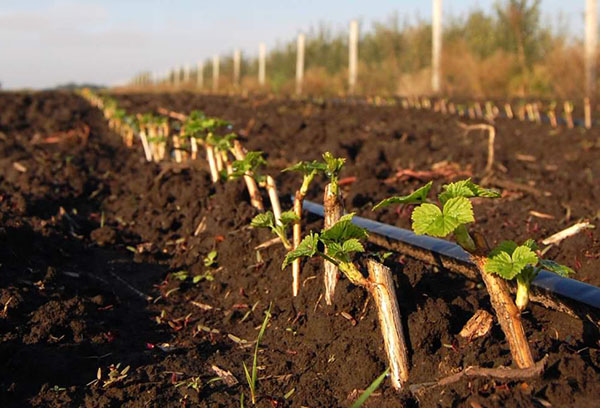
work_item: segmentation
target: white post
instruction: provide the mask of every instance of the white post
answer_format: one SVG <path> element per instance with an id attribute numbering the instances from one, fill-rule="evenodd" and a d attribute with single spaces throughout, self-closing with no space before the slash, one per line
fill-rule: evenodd
<path id="1" fill-rule="evenodd" d="M 432 21 L 432 90 L 434 94 L 439 94 L 441 87 L 441 63 L 442 41 L 442 0 L 433 0 Z"/>
<path id="2" fill-rule="evenodd" d="M 234 86 L 239 86 L 240 80 L 240 75 L 241 57 L 241 53 L 239 49 L 235 49 L 234 51 L 233 58 L 233 78 Z"/>
<path id="3" fill-rule="evenodd" d="M 219 56 L 217 55 L 216 54 L 213 58 L 212 82 L 212 88 L 213 92 L 214 92 L 218 91 L 219 83 L 219 73 L 220 63 Z"/>
<path id="4" fill-rule="evenodd" d="M 596 68 L 597 30 L 598 32 L 597 17 L 597 0 L 586 0 L 585 23 L 585 90 L 587 98 L 593 98 L 595 92 Z"/>
<path id="5" fill-rule="evenodd" d="M 266 56 L 266 47 L 265 43 L 260 43 L 259 46 L 258 77 L 259 84 L 261 87 L 265 85 L 265 80 L 266 60 L 265 62 Z"/>
<path id="6" fill-rule="evenodd" d="M 297 52 L 296 75 L 296 94 L 300 95 L 302 93 L 302 89 L 304 72 L 304 63 L 305 41 L 305 34 L 299 34 L 297 41 Z"/>
<path id="7" fill-rule="evenodd" d="M 197 63 L 196 78 L 197 87 L 201 89 L 202 87 L 203 89 L 204 81 L 204 65 L 202 61 L 201 61 Z"/>
<path id="8" fill-rule="evenodd" d="M 358 39 L 359 35 L 358 28 L 358 21 L 354 20 L 350 21 L 349 34 L 349 78 L 348 76 L 349 93 L 354 93 L 357 80 L 358 47 Z"/>

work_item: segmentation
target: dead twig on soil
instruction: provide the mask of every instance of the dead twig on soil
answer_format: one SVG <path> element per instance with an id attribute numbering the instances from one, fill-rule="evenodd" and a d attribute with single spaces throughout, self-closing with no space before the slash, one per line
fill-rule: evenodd
<path id="1" fill-rule="evenodd" d="M 488 132 L 488 152 L 487 163 L 485 169 L 485 173 L 491 173 L 493 169 L 494 159 L 494 144 L 496 132 L 494 126 L 487 124 L 482 124 L 468 125 L 462 122 L 458 122 L 459 127 L 465 130 L 465 135 L 472 130 L 483 130 Z"/>
<path id="2" fill-rule="evenodd" d="M 591 229 L 595 228 L 595 226 L 586 221 L 584 222 L 577 223 L 563 230 L 558 232 L 543 240 L 542 244 L 546 245 L 555 244 L 559 244 L 563 240 L 567 238 L 577 234 L 582 231 L 586 229 Z"/>
<path id="3" fill-rule="evenodd" d="M 511 368 L 505 367 L 491 368 L 487 368 L 476 366 L 470 366 L 456 373 L 441 379 L 435 382 L 431 382 L 411 385 L 408 389 L 414 394 L 432 388 L 443 386 L 455 383 L 464 378 L 484 377 L 510 381 L 537 377 L 543 373 L 549 356 L 547 355 L 529 368 Z"/>

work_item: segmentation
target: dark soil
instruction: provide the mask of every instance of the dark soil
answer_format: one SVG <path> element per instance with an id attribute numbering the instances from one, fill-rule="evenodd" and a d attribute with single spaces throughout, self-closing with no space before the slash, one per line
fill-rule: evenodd
<path id="1" fill-rule="evenodd" d="M 364 389 L 387 367 L 375 311 L 364 290 L 340 280 L 334 307 L 326 307 L 320 298 L 322 289 L 321 264 L 315 260 L 303 265 L 301 296 L 292 298 L 289 271 L 279 269 L 284 250 L 277 245 L 258 251 L 254 247 L 272 237 L 247 227 L 254 214 L 242 181 L 213 186 L 202 160 L 186 165 L 145 163 L 139 147 L 130 152 L 107 127 L 102 114 L 76 95 L 55 93 L 0 94 L 0 358 L 5 365 L 0 382 L 0 406 L 179 407 L 183 406 L 222 407 L 238 406 L 241 392 L 250 406 L 242 363 L 251 364 L 254 341 L 269 304 L 272 314 L 259 355 L 259 406 L 348 406 L 355 391 Z M 117 96 L 125 109 L 137 113 L 164 107 L 184 112 L 196 109 L 231 120 L 247 148 L 265 150 L 284 199 L 298 187 L 298 176 L 278 171 L 299 159 L 315 159 L 327 150 L 349 159 L 343 177 L 357 177 L 344 187 L 346 210 L 408 228 L 410 209 L 392 208 L 372 214 L 371 204 L 392 194 L 404 194 L 423 182 L 415 179 L 392 179 L 397 169 L 430 170 L 433 164 L 447 159 L 480 181 L 486 158 L 486 137 L 475 132 L 465 136 L 454 118 L 397 108 L 172 94 Z M 544 238 L 581 218 L 597 219 L 599 133 L 561 130 L 509 121 L 497 122 L 497 177 L 534 188 L 509 191 L 497 202 L 476 202 L 477 226 L 493 244 L 502 239 Z M 367 405 L 386 407 L 509 406 L 598 406 L 600 391 L 599 315 L 591 309 L 582 320 L 533 304 L 523 320 L 536 359 L 549 355 L 548 367 L 542 377 L 528 381 L 463 380 L 458 383 L 413 394 L 407 390 L 397 393 L 386 382 Z M 432 381 L 470 365 L 495 366 L 511 364 L 507 345 L 497 325 L 487 337 L 465 343 L 456 334 L 477 309 L 491 310 L 484 288 L 461 277 L 397 254 L 390 258 L 408 340 L 412 385 Z M 578 271 L 576 278 L 599 285 L 600 236 L 591 229 L 562 243 L 549 254 Z M 126 377 L 113 384 L 106 384 L 110 364 L 130 367 Z M 231 372 L 240 383 L 231 387 L 217 380 L 212 365 Z M 320 201 L 324 180 L 317 180 L 308 198 Z M 217 264 L 205 267 L 203 260 L 212 249 L 218 251 Z M 322 221 L 310 216 L 306 228 L 319 229 Z M 208 273 L 210 278 L 193 284 L 191 277 Z M 555 217 L 550 219 L 531 216 L 531 210 Z M 50 137 L 59 135 L 60 143 L 43 143 Z M 187 271 L 188 279 L 179 280 L 175 272 Z M 196 237 L 194 233 L 201 222 L 206 226 Z M 101 382 L 91 384 L 101 368 Z"/>

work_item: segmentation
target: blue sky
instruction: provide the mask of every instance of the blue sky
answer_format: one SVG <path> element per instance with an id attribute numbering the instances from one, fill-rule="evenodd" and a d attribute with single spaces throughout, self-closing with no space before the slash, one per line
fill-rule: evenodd
<path id="1" fill-rule="evenodd" d="M 141 69 L 162 72 L 174 66 L 194 63 L 218 53 L 225 55 L 238 46 L 245 55 L 256 54 L 259 41 L 264 41 L 268 47 L 289 39 L 321 22 L 329 23 L 333 28 L 344 29 L 351 18 L 359 18 L 363 30 L 369 28 L 373 21 L 382 21 L 394 12 L 413 21 L 418 18 L 429 20 L 431 15 L 431 0 L 245 0 L 195 0 L 1 0 L 0 5 L 0 79 L 3 88 L 43 88 L 70 81 L 115 84 L 126 80 Z M 563 21 L 574 36 L 580 36 L 583 31 L 583 14 L 586 0 L 541 0 L 545 20 L 552 22 Z M 444 15 L 460 16 L 475 8 L 491 10 L 494 0 L 444 0 Z"/>

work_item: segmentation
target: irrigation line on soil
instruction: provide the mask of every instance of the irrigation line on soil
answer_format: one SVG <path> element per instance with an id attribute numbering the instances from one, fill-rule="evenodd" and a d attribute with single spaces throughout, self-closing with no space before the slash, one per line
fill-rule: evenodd
<path id="1" fill-rule="evenodd" d="M 468 254 L 457 244 L 442 239 L 421 235 L 417 235 L 411 231 L 365 218 L 355 216 L 352 222 L 374 234 L 368 238 L 370 242 L 386 247 L 395 246 L 387 244 L 388 240 L 403 244 L 420 252 L 426 253 L 430 259 L 448 269 L 462 274 L 471 279 L 479 280 L 478 273 Z M 532 285 L 545 291 L 600 309 L 600 288 L 574 279 L 562 277 L 543 269 L 532 283 Z M 538 294 L 532 298 L 533 302 L 537 300 L 545 305 L 570 314 L 575 314 L 570 307 Z M 303 208 L 311 214 L 323 217 L 323 206 L 304 199 Z M 421 260 L 426 257 L 420 256 Z"/>

